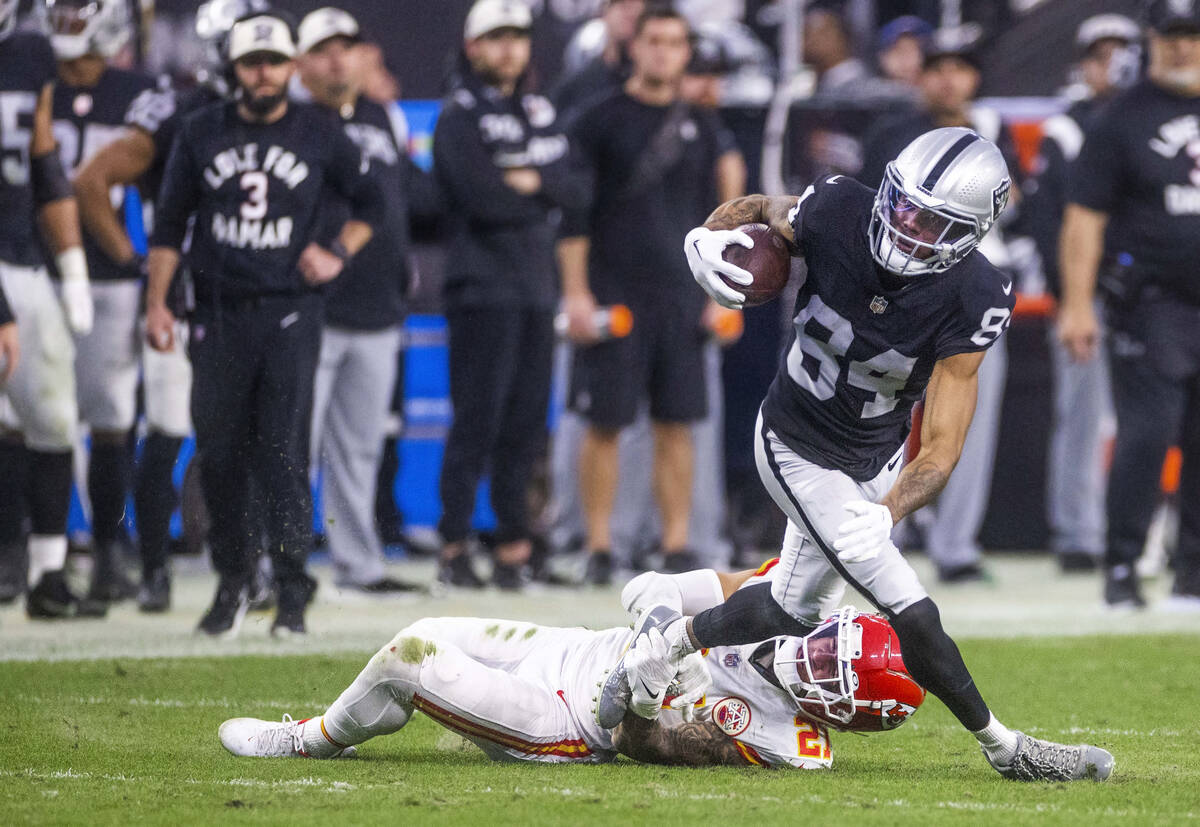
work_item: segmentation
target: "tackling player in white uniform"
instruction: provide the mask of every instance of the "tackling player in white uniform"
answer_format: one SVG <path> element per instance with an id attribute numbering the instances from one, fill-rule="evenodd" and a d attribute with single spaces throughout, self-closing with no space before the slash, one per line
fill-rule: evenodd
<path id="1" fill-rule="evenodd" d="M 246 717 L 225 721 L 218 733 L 227 750 L 239 756 L 333 758 L 370 738 L 399 731 L 417 710 L 470 740 L 495 760 L 603 763 L 623 754 L 644 762 L 692 765 L 768 766 L 813 769 L 829 767 L 833 761 L 827 726 L 875 732 L 901 725 L 921 703 L 924 693 L 904 671 L 896 638 L 882 617 L 857 614 L 847 607 L 805 639 L 782 637 L 760 644 L 720 647 L 693 656 L 679 675 L 674 696 L 667 691 L 677 672 L 663 650 L 642 644 L 625 662 L 636 685 L 647 684 L 646 696 L 634 694 L 623 720 L 608 728 L 600 725 L 592 711 L 599 687 L 646 622 L 644 614 L 636 627 L 592 631 L 580 628 L 554 628 L 513 621 L 466 618 L 426 618 L 407 627 L 375 655 L 353 683 L 322 716 L 298 721 L 269 722 Z M 769 582 L 776 560 L 757 571 L 725 576 L 708 570 L 679 575 L 646 574 L 634 581 L 622 596 L 626 608 L 636 610 L 673 593 L 677 607 L 692 612 L 714 605 L 740 585 Z"/>

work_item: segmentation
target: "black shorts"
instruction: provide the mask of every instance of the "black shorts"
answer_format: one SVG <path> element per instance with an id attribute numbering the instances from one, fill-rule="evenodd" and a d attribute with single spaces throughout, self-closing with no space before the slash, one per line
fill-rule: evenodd
<path id="1" fill-rule="evenodd" d="M 658 299 L 644 303 L 629 303 L 633 316 L 633 328 L 629 336 L 575 349 L 569 407 L 597 427 L 619 429 L 634 423 L 642 399 L 649 397 L 651 419 L 658 422 L 691 422 L 703 419 L 708 411 L 704 364 L 704 345 L 707 338 L 701 326 L 703 305 L 687 298 L 686 302 Z"/>

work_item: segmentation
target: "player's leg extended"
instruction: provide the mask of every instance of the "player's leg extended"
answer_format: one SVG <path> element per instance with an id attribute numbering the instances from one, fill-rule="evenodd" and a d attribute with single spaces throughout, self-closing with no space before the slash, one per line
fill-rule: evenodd
<path id="1" fill-rule="evenodd" d="M 222 725 L 222 741 L 235 754 L 260 754 L 254 741 L 260 733 L 293 727 L 298 736 L 299 750 L 289 741 L 274 755 L 305 754 L 314 757 L 332 757 L 351 745 L 398 731 L 408 722 L 414 709 L 427 713 L 432 719 L 472 740 L 493 758 L 553 761 L 592 760 L 593 753 L 581 740 L 564 702 L 549 688 L 485 663 L 468 652 L 481 650 L 488 640 L 508 657 L 523 649 L 528 654 L 537 646 L 532 637 L 516 633 L 506 640 L 492 633 L 498 621 L 469 618 L 422 619 L 399 633 L 373 656 L 361 673 L 322 716 L 295 724 L 270 724 L 237 718 Z M 454 641 L 463 641 L 471 650 L 461 649 Z"/>

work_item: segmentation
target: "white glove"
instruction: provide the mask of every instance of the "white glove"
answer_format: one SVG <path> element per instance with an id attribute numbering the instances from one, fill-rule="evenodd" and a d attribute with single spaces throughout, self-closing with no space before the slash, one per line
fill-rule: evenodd
<path id="1" fill-rule="evenodd" d="M 75 246 L 65 250 L 56 256 L 55 263 L 61 277 L 61 300 L 68 325 L 73 333 L 80 336 L 88 335 L 93 326 L 94 310 L 85 255 L 81 247 Z"/>
<path id="2" fill-rule="evenodd" d="M 681 711 L 685 722 L 693 722 L 695 704 L 703 697 L 712 684 L 712 679 L 704 659 L 699 653 L 692 653 L 684 658 L 679 668 L 675 681 L 677 693 L 670 703 L 670 708 Z"/>
<path id="3" fill-rule="evenodd" d="M 695 280 L 716 302 L 728 308 L 741 309 L 745 299 L 745 295 L 733 289 L 722 279 L 722 275 L 739 285 L 749 285 L 754 282 L 751 273 L 724 260 L 723 255 L 725 248 L 731 244 L 738 244 L 748 249 L 753 247 L 753 239 L 746 233 L 734 230 L 716 231 L 700 226 L 690 231 L 685 239 L 685 254 Z"/>
<path id="4" fill-rule="evenodd" d="M 658 628 L 652 628 L 639 637 L 625 656 L 624 663 L 631 693 L 628 709 L 641 717 L 652 720 L 658 717 L 668 687 L 676 675 L 676 668 L 668 659 L 669 645 Z"/>
<path id="5" fill-rule="evenodd" d="M 844 508 L 855 516 L 842 523 L 838 528 L 838 535 L 833 545 L 841 561 L 847 563 L 861 562 L 875 558 L 889 545 L 893 523 L 890 510 L 887 506 L 862 500 L 856 500 L 845 503 Z"/>

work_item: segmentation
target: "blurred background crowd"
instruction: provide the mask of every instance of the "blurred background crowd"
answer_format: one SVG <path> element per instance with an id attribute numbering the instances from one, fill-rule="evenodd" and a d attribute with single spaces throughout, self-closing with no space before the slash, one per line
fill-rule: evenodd
<path id="1" fill-rule="evenodd" d="M 441 583 L 457 587 L 609 584 L 633 569 L 752 568 L 777 552 L 785 521 L 759 483 L 753 456 L 754 420 L 789 334 L 792 296 L 739 313 L 705 305 L 682 256 L 682 236 L 722 201 L 748 192 L 799 193 L 820 174 L 841 173 L 876 188 L 888 161 L 914 137 L 936 126 L 969 126 L 1003 148 L 1019 194 L 982 252 L 1013 275 L 1019 298 L 1012 327 L 983 363 L 978 411 L 960 464 L 940 501 L 897 528 L 896 542 L 906 551 L 928 553 L 945 584 L 987 579 L 986 553 L 1014 550 L 1054 553 L 1064 576 L 1101 571 L 1105 552 L 1105 476 L 1115 424 L 1103 359 L 1084 366 L 1068 360 L 1054 336 L 1059 226 L 1070 168 L 1087 121 L 1076 109 L 1134 84 L 1144 66 L 1143 4 L 1137 0 L 557 0 L 345 0 L 318 13 L 312 0 L 277 0 L 300 23 L 292 98 L 329 106 L 349 123 L 360 99 L 384 105 L 407 171 L 392 182 L 406 202 L 389 270 L 358 278 L 359 296 L 329 287 L 313 423 L 314 545 L 330 551 L 339 586 L 383 594 L 428 588 L 392 578 L 382 561 L 404 555 L 436 555 Z M 148 612 L 169 607 L 169 563 L 147 551 L 129 473 L 87 474 L 88 428 L 80 430 L 70 536 L 79 560 L 115 558 L 91 596 L 101 603 L 136 597 Z M 108 60 L 180 90 L 218 83 L 227 70 L 217 49 L 234 17 L 261 7 L 245 0 L 129 0 L 130 40 Z M 187 437 L 171 474 L 167 547 L 173 553 L 204 553 L 209 524 Z M 1141 575 L 1170 564 L 1180 457 L 1174 448 L 1163 463 Z M 149 427 L 141 417 L 120 442 L 134 467 L 144 460 Z M 117 527 L 97 532 L 98 506 L 115 498 Z M 26 588 L 22 560 L 4 593 L 12 601 Z M 271 578 L 264 572 L 247 596 L 269 602 Z M 36 6 L 98 8 L 107 3 L 45 0 Z M 243 541 L 257 553 L 271 545 L 265 530 Z M 55 15 L 30 14 L 22 25 L 45 28 Z"/>

